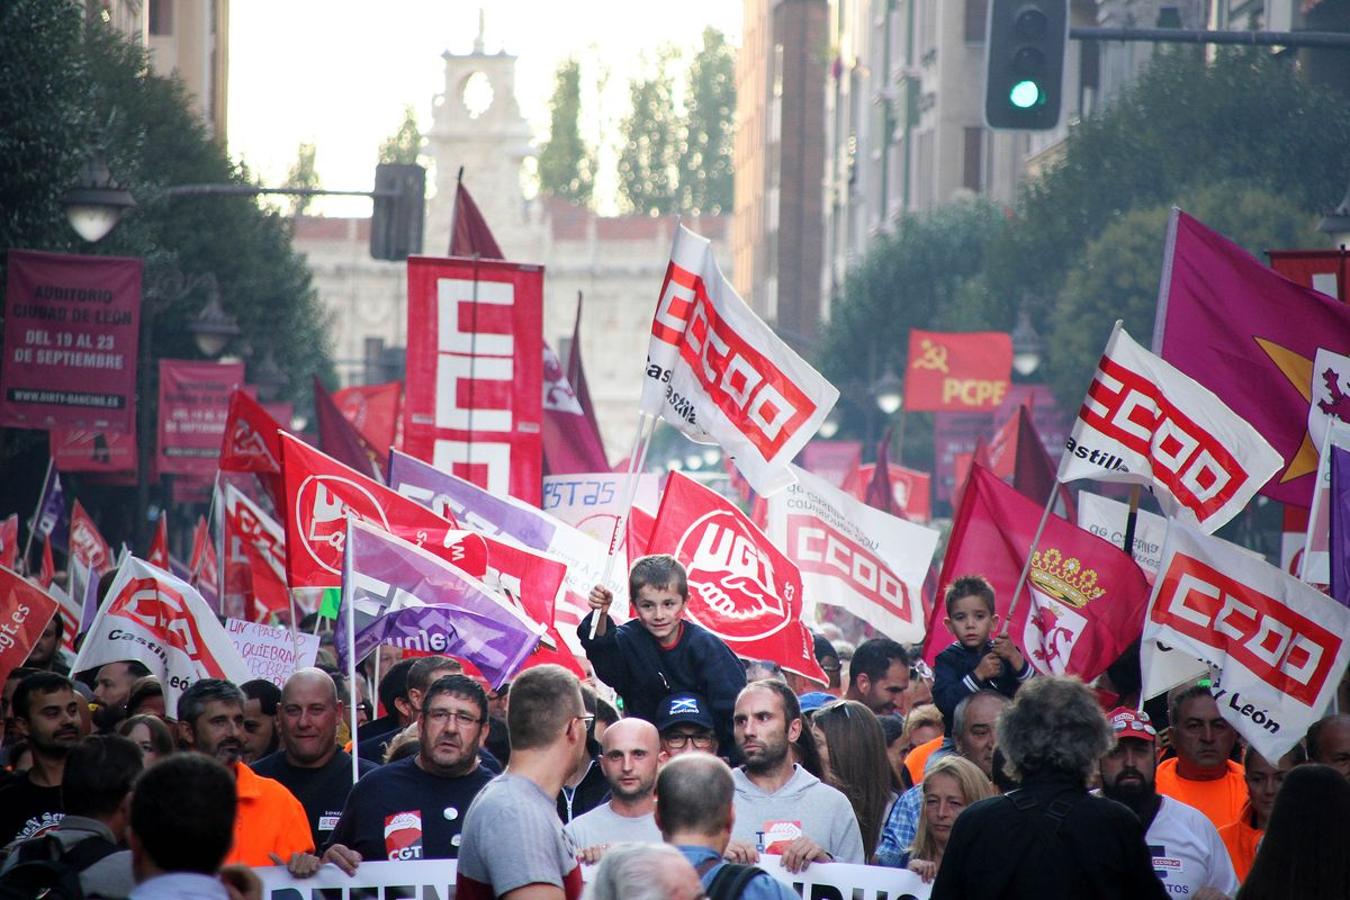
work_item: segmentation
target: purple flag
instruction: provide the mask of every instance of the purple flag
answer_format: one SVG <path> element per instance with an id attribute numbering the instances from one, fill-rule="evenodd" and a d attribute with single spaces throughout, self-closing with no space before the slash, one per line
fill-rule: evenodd
<path id="1" fill-rule="evenodd" d="M 1330 459 L 1330 488 L 1328 497 L 1330 517 L 1329 548 L 1330 562 L 1330 595 L 1342 605 L 1350 607 L 1350 572 L 1347 567 L 1350 563 L 1350 451 L 1329 443 Z"/>
<path id="2" fill-rule="evenodd" d="M 36 521 L 30 524 L 39 536 L 49 538 L 54 548 L 67 553 L 69 525 L 68 506 L 58 471 L 53 464 L 49 469 L 42 491 Z"/>
<path id="3" fill-rule="evenodd" d="M 472 662 L 495 688 L 511 677 L 536 647 L 543 630 L 521 611 L 455 566 L 391 534 L 352 518 L 348 522 L 344 560 L 342 608 L 336 620 L 335 643 L 341 666 L 348 667 L 348 605 L 354 620 L 354 654 L 359 660 L 381 643 L 460 657 Z"/>
<path id="4" fill-rule="evenodd" d="M 98 610 L 98 587 L 100 578 L 93 566 L 83 566 L 77 561 L 72 561 L 72 584 L 71 599 L 81 601 L 82 607 L 79 635 L 85 634 L 92 624 Z M 82 577 L 82 582 L 76 579 Z"/>

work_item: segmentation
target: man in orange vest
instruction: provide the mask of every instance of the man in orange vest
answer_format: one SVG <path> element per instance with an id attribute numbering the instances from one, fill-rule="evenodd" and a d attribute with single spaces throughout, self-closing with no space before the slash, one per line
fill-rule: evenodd
<path id="1" fill-rule="evenodd" d="M 1169 698 L 1172 742 L 1177 757 L 1159 762 L 1156 775 L 1156 791 L 1202 811 L 1218 829 L 1237 820 L 1248 799 L 1243 767 L 1230 759 L 1237 733 L 1222 716 L 1205 680 L 1176 690 Z"/>

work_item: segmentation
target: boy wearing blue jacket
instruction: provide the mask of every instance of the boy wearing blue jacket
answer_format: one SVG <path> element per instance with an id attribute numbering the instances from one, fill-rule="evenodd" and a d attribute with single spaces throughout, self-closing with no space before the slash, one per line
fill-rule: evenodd
<path id="1" fill-rule="evenodd" d="M 951 735 L 954 709 L 966 697 L 984 689 L 994 690 L 1012 699 L 1020 684 L 1033 676 L 1034 671 L 1019 649 L 1006 634 L 990 637 L 999 625 L 992 586 L 982 576 L 968 575 L 956 579 L 947 590 L 944 599 L 947 615 L 943 622 L 958 639 L 938 655 L 934 663 L 933 700 L 945 720 L 945 734 Z"/>
<path id="2" fill-rule="evenodd" d="M 746 683 L 743 666 L 722 640 L 683 616 L 688 598 L 686 569 L 671 555 L 661 554 L 642 557 L 633 564 L 629 576 L 629 592 L 636 618 L 617 627 L 607 613 L 614 594 L 601 584 L 594 587 L 588 599 L 592 610 L 578 626 L 579 639 L 600 680 L 612 687 L 623 700 L 625 714 L 655 722 L 661 711 L 661 701 L 672 693 L 693 692 L 705 697 L 721 747 L 735 747 L 731 721 L 737 696 Z M 591 619 L 600 616 L 594 639 L 591 635 Z"/>

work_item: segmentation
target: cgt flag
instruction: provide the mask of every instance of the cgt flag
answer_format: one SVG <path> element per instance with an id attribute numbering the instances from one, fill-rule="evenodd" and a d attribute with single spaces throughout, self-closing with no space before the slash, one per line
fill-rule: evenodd
<path id="1" fill-rule="evenodd" d="M 804 606 L 802 576 L 797 566 L 770 541 L 739 509 L 717 493 L 680 474 L 672 472 L 656 516 L 648 549 L 673 554 L 687 569 L 689 596 L 684 614 L 725 641 L 736 655 L 751 660 L 771 660 L 788 670 L 825 685 L 827 678 L 814 657 L 814 639 L 802 620 Z"/>
<path id="2" fill-rule="evenodd" d="M 1227 407 L 1217 395 L 1136 344 L 1117 320 L 1066 446 L 1056 478 L 1063 483 L 1083 478 L 1150 486 L 1166 513 L 1211 534 L 1237 514 L 1281 466 L 1280 457 L 1258 431 Z"/>
<path id="3" fill-rule="evenodd" d="M 133 556 L 122 564 L 71 668 L 73 674 L 116 661 L 137 660 L 146 665 L 162 684 L 167 709 L 175 709 L 180 695 L 200 678 L 222 678 L 241 685 L 252 675 L 221 624 L 200 594 L 182 580 Z"/>
<path id="4" fill-rule="evenodd" d="M 23 665 L 48 624 L 59 609 L 57 601 L 8 567 L 2 567 L 0 571 L 0 683 L 5 683 L 11 671 Z"/>
<path id="5" fill-rule="evenodd" d="M 652 327 L 640 407 L 641 412 L 664 418 L 693 441 L 720 444 L 756 491 L 764 496 L 792 482 L 788 465 L 822 425 L 840 392 L 785 344 L 747 305 L 724 278 L 713 256 L 709 241 L 681 227 L 677 228 Z"/>
<path id="6" fill-rule="evenodd" d="M 1235 546 L 1174 522 L 1169 525 L 1161 566 L 1145 618 L 1141 659 L 1145 697 L 1155 696 L 1174 686 L 1161 681 L 1154 659 L 1157 642 L 1217 667 L 1221 671 L 1213 689 L 1222 716 L 1267 759 L 1279 759 L 1301 740 L 1308 727 L 1325 713 L 1350 659 L 1350 609 Z"/>
<path id="7" fill-rule="evenodd" d="M 1025 596 L 1018 604 L 1008 632 L 1035 669 L 1044 674 L 1073 674 L 1087 682 L 1101 674 L 1139 634 L 1150 587 L 1138 565 L 1117 546 L 1056 516 L 1050 516 L 1032 560 Z M 998 616 L 1005 617 L 1041 515 L 1042 505 L 1022 495 L 979 464 L 974 464 L 951 532 L 939 582 L 942 590 L 965 574 L 983 574 L 994 588 Z M 945 611 L 940 593 L 931 613 L 923 657 L 930 662 L 955 639 L 944 623 Z"/>
<path id="8" fill-rule="evenodd" d="M 906 409 L 912 412 L 991 412 L 999 407 L 1010 388 L 1013 353 L 1011 335 L 1003 332 L 941 333 L 911 329 L 909 341 L 907 369 L 904 380 Z"/>
<path id="9" fill-rule="evenodd" d="M 926 622 L 920 592 L 939 539 L 939 532 L 878 511 L 807 471 L 796 469 L 797 483 L 768 498 L 768 534 L 798 565 L 808 601 L 841 607 L 892 639 L 905 643 L 918 643 L 923 639 Z"/>
<path id="10" fill-rule="evenodd" d="M 335 643 L 341 667 L 350 667 L 347 608 L 350 604 L 356 630 L 352 636 L 357 660 L 362 658 L 379 644 L 392 644 L 406 649 L 462 657 L 473 663 L 495 688 L 511 677 L 537 645 L 545 627 L 531 620 L 525 613 L 456 566 L 389 533 L 353 518 L 348 520 L 343 578 L 343 607 L 336 620 Z"/>

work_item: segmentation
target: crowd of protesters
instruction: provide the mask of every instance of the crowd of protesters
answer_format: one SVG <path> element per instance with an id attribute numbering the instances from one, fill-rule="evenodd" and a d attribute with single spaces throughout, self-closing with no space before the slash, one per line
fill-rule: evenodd
<path id="1" fill-rule="evenodd" d="M 259 895 L 258 867 L 280 865 L 302 879 L 330 865 L 352 876 L 367 861 L 455 859 L 460 900 L 512 898 L 790 898 L 797 893 L 758 866 L 770 854 L 790 873 L 835 862 L 906 868 L 931 885 L 934 898 L 1061 897 L 1350 898 L 1350 715 L 1328 715 L 1278 761 L 1242 745 L 1204 681 L 1176 689 L 1148 715 L 1139 701 L 1137 654 L 1090 687 L 1072 678 L 1036 675 L 1019 648 L 1000 631 L 991 588 L 975 575 L 955 580 L 942 598 L 955 641 L 926 668 L 914 650 L 882 637 L 853 644 L 817 635 L 815 651 L 830 684 L 820 686 L 767 662 L 743 662 L 715 635 L 685 618 L 686 575 L 674 558 L 639 559 L 629 576 L 634 619 L 619 626 L 607 615 L 613 595 L 597 587 L 578 631 L 593 676 L 583 680 L 556 664 L 533 667 L 493 690 L 450 657 L 380 654 L 378 686 L 357 677 L 361 709 L 348 711 L 346 679 L 326 654 L 283 684 L 197 680 L 167 710 L 162 688 L 142 663 L 127 661 L 72 675 L 61 665 L 59 616 L 4 684 L 4 774 L 0 775 L 0 896 L 39 896 L 57 882 L 90 898 L 250 897 Z"/>

